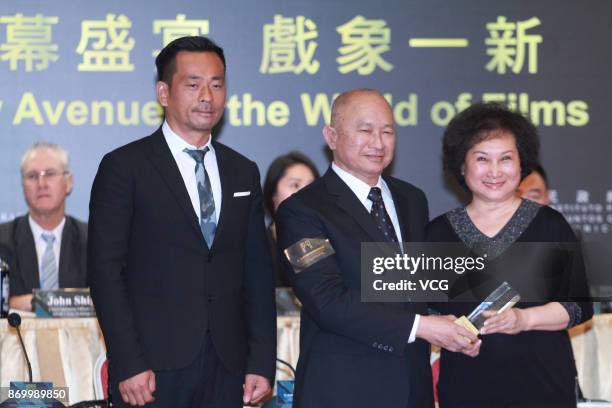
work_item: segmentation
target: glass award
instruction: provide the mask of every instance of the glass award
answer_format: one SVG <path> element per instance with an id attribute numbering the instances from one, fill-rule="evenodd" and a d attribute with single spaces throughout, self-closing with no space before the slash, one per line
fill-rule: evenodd
<path id="1" fill-rule="evenodd" d="M 464 315 L 455 322 L 477 335 L 484 325 L 484 321 L 488 318 L 482 314 L 486 311 L 494 312 L 498 314 L 501 313 L 510 308 L 520 301 L 520 294 L 510 286 L 507 282 L 504 282 L 496 289 L 481 303 L 466 317 Z"/>

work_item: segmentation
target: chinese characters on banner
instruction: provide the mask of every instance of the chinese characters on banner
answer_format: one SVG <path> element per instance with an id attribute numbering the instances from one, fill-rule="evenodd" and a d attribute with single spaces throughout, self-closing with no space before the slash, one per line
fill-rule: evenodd
<path id="1" fill-rule="evenodd" d="M 6 33 L 5 42 L 0 45 L 0 61 L 8 61 L 10 70 L 16 71 L 21 62 L 26 72 L 30 72 L 34 69 L 38 71 L 44 70 L 48 67 L 50 62 L 54 62 L 58 60 L 58 45 L 52 42 L 52 26 L 58 23 L 58 17 L 47 17 L 40 14 L 33 16 L 24 16 L 20 13 L 13 16 L 0 16 L 0 24 L 6 25 Z"/>
<path id="2" fill-rule="evenodd" d="M 605 203 L 597 199 L 600 197 L 594 197 L 591 191 L 584 189 L 576 189 L 573 201 L 561 201 L 557 190 L 550 190 L 551 206 L 562 213 L 567 220 L 575 229 L 587 234 L 608 234 L 612 232 L 612 190 L 606 191 L 605 198 Z"/>
<path id="3" fill-rule="evenodd" d="M 209 24 L 208 20 L 187 20 L 185 14 L 178 14 L 174 20 L 154 20 L 153 25 L 153 34 L 162 34 L 162 46 L 165 46 L 175 39 L 185 36 L 204 36 L 209 34 Z M 153 53 L 154 58 L 161 51 L 156 49 Z"/>
<path id="4" fill-rule="evenodd" d="M 129 30 L 132 24 L 130 20 L 125 16 L 121 15 L 117 17 L 113 14 L 108 14 L 105 20 L 84 20 L 82 24 L 81 37 L 76 52 L 83 56 L 83 61 L 78 67 L 78 71 L 134 71 L 134 65 L 130 63 L 130 51 L 134 48 L 135 40 L 129 36 Z"/>
<path id="5" fill-rule="evenodd" d="M 487 54 L 491 59 L 485 68 L 490 71 L 495 71 L 499 74 L 505 74 L 507 68 L 511 68 L 512 72 L 516 74 L 521 73 L 526 59 L 528 59 L 528 71 L 531 75 L 537 73 L 537 54 L 538 46 L 543 40 L 542 35 L 528 34 L 527 31 L 541 24 L 540 20 L 535 17 L 525 21 L 517 22 L 508 22 L 505 17 L 499 16 L 496 22 L 491 23 L 487 23 L 486 27 L 490 36 L 484 41 L 487 46 Z"/>
<path id="6" fill-rule="evenodd" d="M 336 29 L 340 33 L 342 45 L 338 50 L 340 55 L 337 59 L 339 65 L 338 70 L 342 75 L 356 70 L 361 75 L 370 75 L 377 67 L 387 72 L 393 70 L 393 65 L 385 60 L 380 56 L 390 50 L 391 35 L 391 31 L 384 20 L 368 20 L 361 16 L 357 16 L 350 21 Z"/>
<path id="7" fill-rule="evenodd" d="M 274 14 L 273 21 L 263 25 L 262 54 L 259 72 L 263 74 L 316 74 L 322 65 L 315 55 L 318 47 L 319 29 L 316 22 L 302 15 L 291 17 Z M 29 17 L 19 13 L 12 16 L 0 16 L 0 26 L 4 24 L 5 32 L 4 40 L 0 45 L 0 61 L 8 63 L 10 71 L 21 69 L 27 72 L 44 70 L 59 60 L 59 46 L 53 42 L 52 33 L 53 27 L 59 23 L 59 17 L 39 14 Z M 137 42 L 131 34 L 132 22 L 126 15 L 109 13 L 103 20 L 82 20 L 80 38 L 75 52 L 82 57 L 77 71 L 118 72 L 134 71 L 135 67 L 129 57 Z M 337 71 L 341 74 L 369 75 L 377 71 L 389 72 L 395 69 L 387 54 L 391 49 L 391 29 L 385 20 L 368 18 L 358 15 L 335 28 L 340 44 L 337 50 Z M 499 75 L 523 73 L 534 74 L 538 73 L 538 49 L 544 39 L 536 30 L 542 23 L 536 16 L 522 21 L 511 22 L 504 16 L 498 16 L 496 21 L 486 23 L 488 35 L 484 42 L 489 59 L 484 68 Z M 205 19 L 188 19 L 185 14 L 177 14 L 175 18 L 154 20 L 152 26 L 152 34 L 161 36 L 161 45 L 165 46 L 174 39 L 188 35 L 208 35 L 210 31 L 209 21 Z M 411 39 L 409 43 L 419 47 L 467 47 L 468 39 Z M 151 55 L 156 56 L 160 49 L 154 49 Z"/>
<path id="8" fill-rule="evenodd" d="M 130 61 L 130 53 L 136 45 L 136 40 L 131 35 L 132 21 L 126 16 L 109 13 L 104 20 L 82 20 L 80 38 L 75 52 L 83 58 L 77 68 L 78 71 L 93 72 L 125 72 L 134 71 L 135 67 Z M 5 40 L 0 45 L 0 61 L 8 61 L 10 70 L 16 71 L 21 67 L 25 72 L 46 70 L 52 61 L 57 63 L 59 46 L 52 41 L 52 27 L 60 22 L 58 16 L 46 16 L 39 14 L 30 17 L 19 13 L 12 16 L 0 16 L 0 24 L 5 26 Z M 161 43 L 163 47 L 176 38 L 187 35 L 207 35 L 209 30 L 209 20 L 190 20 L 183 14 L 178 14 L 174 20 L 153 20 L 153 34 L 161 34 Z M 152 55 L 156 56 L 159 50 L 154 50 Z"/>
<path id="9" fill-rule="evenodd" d="M 317 26 L 313 21 L 302 16 L 291 18 L 275 15 L 273 24 L 264 24 L 263 35 L 263 53 L 259 72 L 272 74 L 289 72 L 299 74 L 305 71 L 310 74 L 316 74 L 321 63 L 313 58 L 318 45 L 316 41 L 318 35 Z"/>

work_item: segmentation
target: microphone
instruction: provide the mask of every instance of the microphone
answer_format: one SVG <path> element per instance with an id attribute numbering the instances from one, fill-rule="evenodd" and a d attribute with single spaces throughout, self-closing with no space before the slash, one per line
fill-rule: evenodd
<path id="1" fill-rule="evenodd" d="M 16 329 L 20 342 L 26 361 L 28 369 L 29 378 L 29 382 L 32 383 L 32 370 L 30 362 L 20 331 L 21 318 L 19 314 L 15 313 L 10 313 L 8 316 L 8 322 L 10 326 Z"/>
<path id="2" fill-rule="evenodd" d="M 266 402 L 262 407 L 263 408 L 291 407 L 293 402 L 294 380 L 277 380 L 276 384 L 277 390 L 277 395 L 273 398 Z M 294 378 L 296 373 L 294 368 L 291 364 L 286 361 L 276 357 L 276 362 L 288 367 L 292 374 Z"/>
<path id="3" fill-rule="evenodd" d="M 292 373 L 294 378 L 295 378 L 296 374 L 296 372 L 293 366 L 289 363 L 279 358 L 276 358 L 276 361 L 288 367 Z"/>

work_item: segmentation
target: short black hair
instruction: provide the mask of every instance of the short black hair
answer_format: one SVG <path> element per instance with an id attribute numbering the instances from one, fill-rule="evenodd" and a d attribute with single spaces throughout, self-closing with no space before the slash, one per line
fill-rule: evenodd
<path id="1" fill-rule="evenodd" d="M 547 174 L 544 168 L 539 164 L 538 164 L 533 168 L 533 172 L 535 172 L 539 174 L 542 178 L 547 189 L 549 187 L 549 183 Z"/>
<path id="2" fill-rule="evenodd" d="M 539 139 L 536 127 L 525 117 L 519 113 L 511 111 L 506 107 L 498 103 L 480 103 L 474 104 L 454 117 L 447 126 L 443 138 L 443 164 L 445 172 L 454 177 L 464 189 L 468 190 L 462 171 L 467 152 L 475 145 L 489 138 L 497 131 L 506 131 L 514 136 L 519 156 L 521 169 L 521 179 L 527 176 L 537 166 L 539 153 Z"/>
<path id="3" fill-rule="evenodd" d="M 216 54 L 221 59 L 225 71 L 226 63 L 223 49 L 210 39 L 200 36 L 186 36 L 175 39 L 163 48 L 156 58 L 155 62 L 157 71 L 157 80 L 165 82 L 170 87 L 173 75 L 176 71 L 176 56 L 180 51 L 199 52 L 211 52 Z"/>
<path id="4" fill-rule="evenodd" d="M 297 164 L 302 164 L 309 168 L 315 179 L 320 176 L 318 171 L 313 162 L 306 156 L 302 153 L 297 151 L 293 151 L 277 157 L 271 164 L 267 172 L 263 188 L 264 205 L 270 217 L 274 218 L 275 214 L 273 198 L 276 193 L 279 180 L 284 176 L 288 168 Z"/>

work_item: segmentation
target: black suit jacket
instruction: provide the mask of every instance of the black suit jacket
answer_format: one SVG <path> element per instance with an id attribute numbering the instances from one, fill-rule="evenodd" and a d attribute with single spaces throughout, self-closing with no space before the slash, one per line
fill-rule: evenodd
<path id="1" fill-rule="evenodd" d="M 10 269 L 9 284 L 10 296 L 30 294 L 34 288 L 40 288 L 40 280 L 38 260 L 33 234 L 28 221 L 28 213 L 11 221 L 0 225 L 0 245 L 4 246 Z M 67 215 L 62 235 L 59 264 L 59 288 L 76 288 L 87 287 L 86 249 L 87 243 L 87 224 Z"/>
<path id="2" fill-rule="evenodd" d="M 287 262 L 294 291 L 302 303 L 300 343 L 301 350 L 298 364 L 294 402 L 296 408 L 358 407 L 433 407 L 429 344 L 418 339 L 413 343 L 407 344 L 416 313 L 426 313 L 426 306 L 422 304 L 364 303 L 360 302 L 360 242 L 384 241 L 384 237 L 358 198 L 333 170 L 329 169 L 324 176 L 283 202 L 277 213 L 277 223 L 279 242 L 282 248 L 286 248 L 303 238 L 328 238 L 336 254 L 321 260 L 296 274 Z M 428 215 L 426 199 L 422 191 L 398 179 L 384 177 L 391 190 L 404 241 L 423 241 Z"/>
<path id="3" fill-rule="evenodd" d="M 254 373 L 273 378 L 275 370 L 276 334 L 273 275 L 265 233 L 259 173 L 254 163 L 222 144 L 213 142 L 219 169 L 222 191 L 222 202 L 218 226 L 212 249 L 207 247 L 182 177 L 160 128 L 152 135 L 124 146 L 106 155 L 102 160 L 91 190 L 88 257 L 92 296 L 107 346 L 114 381 L 121 381 L 147 369 L 161 370 L 182 368 L 191 363 L 200 351 L 208 329 L 215 348 L 226 368 L 235 374 Z M 233 193 L 251 191 L 249 196 L 234 197 Z"/>

